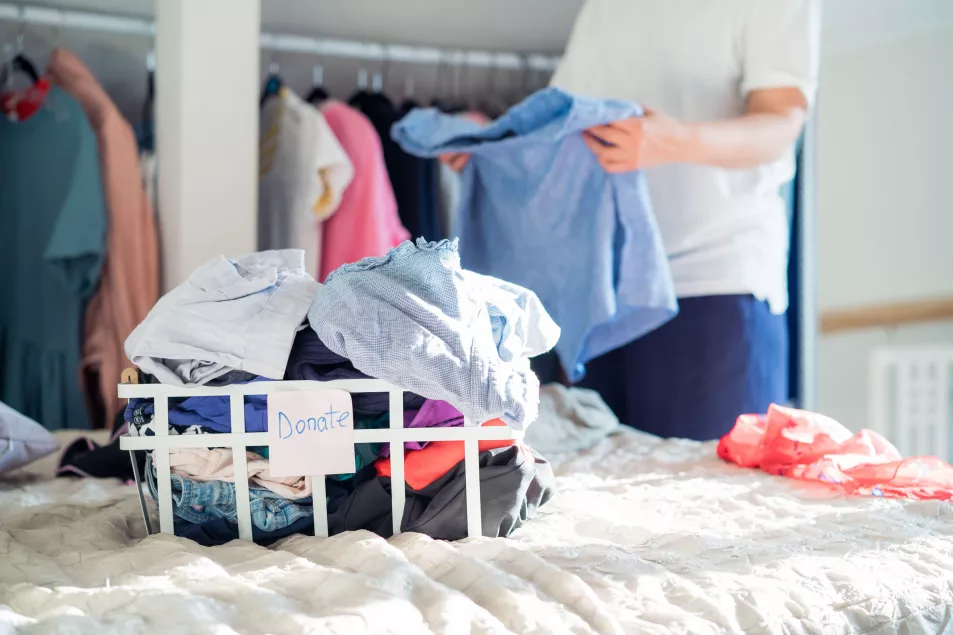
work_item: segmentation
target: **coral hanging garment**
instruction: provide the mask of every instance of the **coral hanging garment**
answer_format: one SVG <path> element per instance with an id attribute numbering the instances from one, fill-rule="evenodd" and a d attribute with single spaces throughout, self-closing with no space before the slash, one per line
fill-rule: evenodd
<path id="1" fill-rule="evenodd" d="M 766 415 L 743 415 L 738 418 L 733 429 L 719 441 L 717 451 L 720 458 L 744 467 L 758 467 L 769 473 L 807 481 L 820 481 L 842 489 L 845 493 L 898 498 L 947 500 L 953 497 L 953 467 L 934 457 L 914 457 L 904 459 L 892 444 L 876 432 L 864 429 L 853 435 L 841 424 L 826 416 L 771 404 Z"/>

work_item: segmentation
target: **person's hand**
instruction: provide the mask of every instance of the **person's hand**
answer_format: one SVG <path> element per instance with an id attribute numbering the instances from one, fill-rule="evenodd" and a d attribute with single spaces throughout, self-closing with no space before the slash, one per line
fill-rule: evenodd
<path id="1" fill-rule="evenodd" d="M 590 128 L 583 133 L 584 140 L 608 173 L 619 173 L 638 170 L 660 164 L 675 162 L 683 160 L 682 151 L 688 138 L 687 129 L 682 123 L 663 113 L 645 108 L 645 115 Z"/>
<path id="2" fill-rule="evenodd" d="M 470 154 L 461 152 L 462 153 L 449 153 L 441 154 L 439 157 L 440 162 L 448 166 L 458 173 L 462 171 L 470 159 Z"/>
<path id="3" fill-rule="evenodd" d="M 470 158 L 470 153 L 459 152 L 457 153 L 444 153 L 439 156 L 439 161 L 457 172 L 461 172 L 467 164 Z M 459 115 L 465 118 L 484 126 L 491 121 L 483 114 L 476 111 L 469 111 Z"/>

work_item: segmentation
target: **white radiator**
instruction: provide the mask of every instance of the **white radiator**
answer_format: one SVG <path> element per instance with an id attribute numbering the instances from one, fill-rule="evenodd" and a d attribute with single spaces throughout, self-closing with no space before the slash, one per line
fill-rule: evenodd
<path id="1" fill-rule="evenodd" d="M 869 427 L 891 440 L 904 456 L 934 455 L 950 463 L 953 458 L 953 418 L 953 389 L 950 384 L 953 377 L 953 347 L 923 346 L 919 347 L 885 347 L 875 350 L 870 358 L 868 396 Z"/>

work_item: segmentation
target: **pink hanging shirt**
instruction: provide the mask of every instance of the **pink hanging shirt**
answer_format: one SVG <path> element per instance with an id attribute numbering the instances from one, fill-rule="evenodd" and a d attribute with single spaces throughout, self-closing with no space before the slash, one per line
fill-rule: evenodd
<path id="1" fill-rule="evenodd" d="M 324 281 L 333 270 L 344 264 L 354 262 L 362 258 L 383 256 L 389 250 L 410 237 L 408 232 L 399 221 L 395 196 L 385 166 L 381 142 L 373 126 L 365 115 L 341 102 L 329 101 L 320 107 L 325 119 L 354 166 L 354 175 L 352 181 L 343 194 L 338 211 L 324 222 L 321 251 L 320 281 Z"/>

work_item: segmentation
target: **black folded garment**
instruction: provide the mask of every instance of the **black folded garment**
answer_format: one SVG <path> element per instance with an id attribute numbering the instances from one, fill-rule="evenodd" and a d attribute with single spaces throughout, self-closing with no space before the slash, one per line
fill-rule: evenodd
<path id="1" fill-rule="evenodd" d="M 285 380 L 304 380 L 325 381 L 349 379 L 366 379 L 371 378 L 355 368 L 349 360 L 329 350 L 313 330 L 306 326 L 296 334 L 286 368 Z M 352 397 L 353 411 L 358 414 L 378 414 L 389 411 L 390 403 L 388 393 L 353 393 Z M 419 409 L 425 401 L 424 397 L 404 391 L 404 409 Z"/>
<path id="2" fill-rule="evenodd" d="M 490 537 L 507 537 L 527 520 L 535 517 L 539 507 L 547 502 L 555 492 L 555 479 L 550 463 L 535 454 L 535 461 L 529 462 L 517 445 L 485 451 L 479 454 L 483 535 Z M 446 474 L 419 491 L 406 486 L 406 500 L 401 526 L 401 531 L 422 533 L 438 539 L 456 540 L 468 537 L 465 480 L 465 464 L 462 460 Z M 350 530 L 366 529 L 386 538 L 392 536 L 391 481 L 390 477 L 377 477 L 360 485 L 337 508 L 329 510 L 328 527 L 331 535 Z"/>
<path id="3" fill-rule="evenodd" d="M 90 438 L 85 436 L 77 438 L 62 451 L 56 477 L 76 477 L 117 478 L 127 482 L 135 479 L 130 459 L 130 453 L 120 449 L 120 436 L 126 432 L 127 427 L 120 411 L 115 418 L 112 435 L 108 444 L 101 446 Z M 143 451 L 134 453 L 141 475 L 145 456 Z"/>

